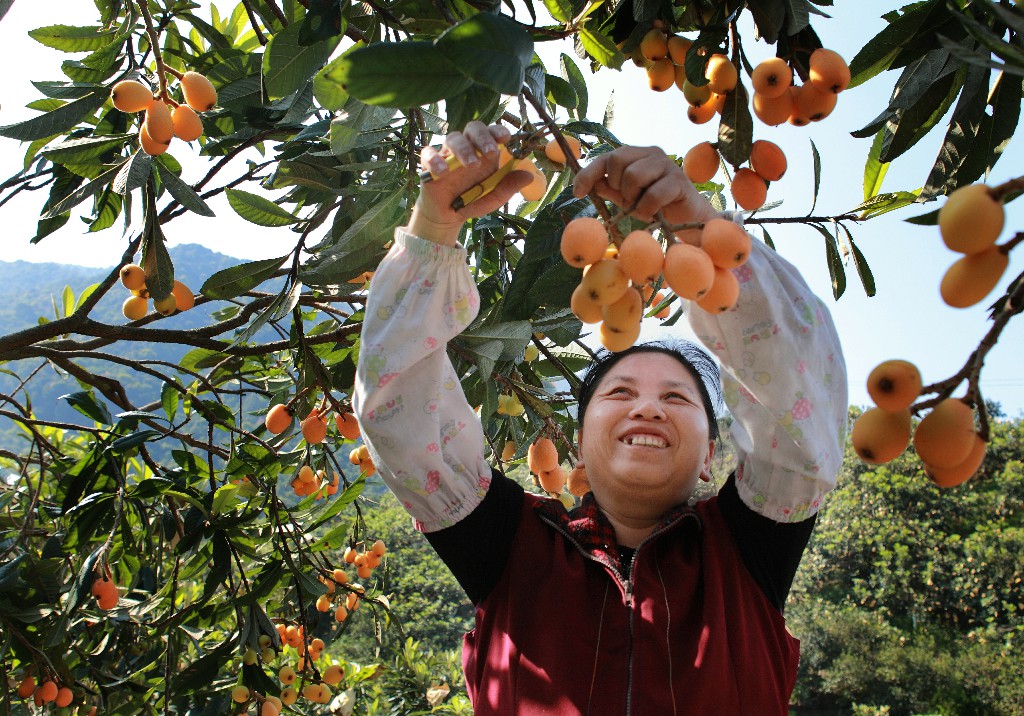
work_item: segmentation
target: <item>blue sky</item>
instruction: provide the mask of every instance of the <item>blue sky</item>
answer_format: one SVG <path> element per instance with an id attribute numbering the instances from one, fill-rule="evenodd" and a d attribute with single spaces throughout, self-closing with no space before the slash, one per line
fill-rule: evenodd
<path id="1" fill-rule="evenodd" d="M 874 272 L 879 295 L 867 299 L 852 267 L 848 269 L 848 291 L 838 302 L 833 302 L 822 237 L 813 229 L 797 226 L 773 227 L 770 231 L 779 251 L 802 270 L 812 287 L 831 306 L 843 343 L 849 369 L 851 403 L 866 404 L 865 378 L 873 366 L 889 357 L 911 360 L 921 368 L 926 384 L 955 374 L 989 328 L 984 303 L 970 309 L 951 309 L 938 296 L 939 279 L 957 256 L 943 246 L 935 228 L 914 226 L 901 221 L 938 205 L 914 206 L 853 227 L 854 237 Z M 835 215 L 856 206 L 862 198 L 863 164 L 871 141 L 854 139 L 848 133 L 865 125 L 884 108 L 897 73 L 889 73 L 839 96 L 838 108 L 828 119 L 805 128 L 755 126 L 755 138 L 771 139 L 786 150 L 790 171 L 770 188 L 769 200 L 784 202 L 771 215 L 798 216 L 810 211 L 813 180 L 810 139 L 816 144 L 822 156 L 822 184 L 814 214 Z M 695 127 L 686 119 L 683 95 L 673 89 L 661 94 L 648 90 L 644 71 L 628 63 L 621 72 L 601 71 L 590 84 L 590 118 L 599 120 L 610 95 L 614 92 L 614 131 L 624 142 L 659 145 L 669 152 L 680 154 L 697 142 L 716 138 L 717 122 Z M 118 228 L 92 236 L 75 230 L 74 222 L 36 246 L 29 243 L 44 196 L 29 192 L 0 208 L 5 229 L 3 260 L 52 261 L 110 267 L 118 261 L 126 240 Z M 46 23 L 34 2 L 15 4 L 0 24 L 0 65 L 13 70 L 0 74 L 0 124 L 14 123 L 36 114 L 23 106 L 38 96 L 29 81 L 59 78 L 61 54 L 43 47 L 24 35 L 27 30 Z M 199 243 L 224 254 L 251 259 L 279 256 L 294 238 L 282 230 L 261 229 L 236 218 L 224 201 L 212 203 L 218 218 L 183 217 L 166 227 L 169 243 Z M 1001 402 L 1011 417 L 1024 413 L 1024 383 L 1019 356 L 1024 345 L 1024 318 L 1015 319 L 990 354 L 981 380 L 985 396 Z M 813 17 L 813 23 L 824 44 L 848 59 L 885 25 L 880 16 L 897 5 L 870 0 L 828 9 L 833 19 Z M 882 191 L 911 190 L 923 184 L 937 152 L 943 133 L 937 130 L 891 166 Z M 988 183 L 998 183 L 1014 177 L 1024 158 L 1023 139 L 1015 136 Z M 93 3 L 78 0 L 61 5 L 62 24 L 88 24 L 96 20 Z M 18 170 L 24 151 L 13 140 L 0 139 L 0 172 L 5 178 Z M 185 179 L 194 183 L 201 176 L 204 162 L 192 158 L 196 150 L 179 145 L 172 151 L 185 167 Z M 753 63 L 772 55 L 773 49 L 746 32 L 744 49 Z M 992 297 L 999 295 L 1024 266 L 1019 249 Z M 1017 203 L 1009 207 L 1004 239 L 1024 224 Z M 558 52 L 573 53 L 570 46 L 540 48 L 551 72 L 556 74 Z"/>

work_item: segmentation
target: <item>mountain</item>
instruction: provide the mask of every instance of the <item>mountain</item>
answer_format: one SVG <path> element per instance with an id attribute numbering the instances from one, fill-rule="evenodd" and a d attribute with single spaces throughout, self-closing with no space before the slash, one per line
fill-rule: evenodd
<path id="1" fill-rule="evenodd" d="M 52 320 L 55 316 L 54 306 L 62 306 L 65 287 L 70 287 L 76 299 L 88 287 L 104 279 L 113 268 L 93 268 L 57 263 L 0 262 L 0 337 L 37 325 L 41 319 Z M 82 390 L 77 381 L 47 365 L 32 377 L 27 387 L 36 417 L 53 421 L 81 423 L 83 416 L 71 408 L 61 396 Z M 211 251 L 200 245 L 188 244 L 172 247 L 170 252 L 177 278 L 197 291 L 208 277 L 221 270 L 237 264 L 240 260 Z M 156 380 L 112 363 L 85 360 L 81 362 L 121 381 L 134 402 L 159 398 L 159 386 Z M 147 343 L 130 345 L 114 344 L 102 350 L 117 356 L 169 361 L 175 364 L 190 348 L 171 344 Z M 36 359 L 0 363 L 0 393 L 10 395 L 43 361 Z M 129 293 L 118 284 L 104 296 L 91 314 L 94 319 L 106 323 L 120 324 L 125 322 L 120 306 Z M 161 328 L 194 328 L 211 323 L 211 312 L 224 306 L 216 305 L 208 308 L 201 306 L 161 321 Z M 18 452 L 25 448 L 20 429 L 7 419 L 0 417 L 0 448 Z M 26 399 L 23 391 L 16 396 L 23 405 Z M 11 409 L 0 397 L 0 408 Z M 120 412 L 119 408 L 108 406 L 113 414 Z"/>

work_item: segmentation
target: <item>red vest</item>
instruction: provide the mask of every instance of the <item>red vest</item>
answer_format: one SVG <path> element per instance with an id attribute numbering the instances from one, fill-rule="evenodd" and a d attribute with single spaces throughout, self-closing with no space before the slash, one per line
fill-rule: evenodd
<path id="1" fill-rule="evenodd" d="M 783 616 L 772 606 L 746 569 L 715 498 L 673 512 L 636 550 L 630 579 L 624 582 L 616 575 L 614 544 L 608 545 L 608 523 L 582 508 L 569 516 L 557 501 L 526 494 L 521 522 L 502 579 L 477 609 L 475 629 L 465 636 L 463 660 L 466 681 L 476 716 L 589 715 L 665 716 L 670 715 L 758 716 L 785 715 L 796 674 L 800 643 L 787 632 Z"/>

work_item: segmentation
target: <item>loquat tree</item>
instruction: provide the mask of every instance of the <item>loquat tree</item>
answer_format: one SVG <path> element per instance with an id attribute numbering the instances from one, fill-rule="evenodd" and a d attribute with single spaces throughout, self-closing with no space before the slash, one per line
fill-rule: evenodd
<path id="1" fill-rule="evenodd" d="M 511 6 L 462 0 L 344 3 L 325 0 L 243 0 L 226 12 L 177 0 L 95 0 L 96 22 L 87 26 L 49 25 L 30 31 L 30 39 L 66 55 L 61 77 L 35 83 L 37 117 L 0 127 L 0 136 L 24 144 L 24 167 L 0 185 L 5 197 L 46 189 L 33 242 L 42 242 L 80 215 L 93 232 L 125 222 L 122 265 L 67 304 L 61 316 L 0 337 L 0 360 L 20 385 L 0 398 L 0 416 L 21 426 L 24 448 L 0 456 L 12 477 L 0 485 L 0 679 L 16 685 L 0 701 L 10 709 L 77 708 L 81 714 L 316 712 L 324 702 L 373 714 L 381 682 L 425 686 L 428 709 L 465 709 L 465 701 L 425 673 L 375 679 L 414 660 L 415 643 L 387 664 L 348 662 L 345 632 L 356 619 L 389 619 L 392 594 L 377 569 L 390 558 L 362 516 L 374 504 L 363 492 L 374 470 L 348 414 L 363 310 L 373 270 L 417 199 L 420 149 L 474 119 L 504 123 L 514 131 L 503 169 L 527 168 L 536 178 L 515 203 L 468 226 L 462 236 L 480 281 L 480 318 L 448 348 L 469 400 L 478 405 L 495 464 L 525 464 L 534 445 L 544 446 L 535 484 L 571 502 L 586 477 L 572 472 L 576 375 L 593 357 L 584 334 L 602 333 L 614 347 L 632 344 L 642 314 L 673 324 L 691 299 L 728 311 L 749 245 L 712 227 L 703 247 L 701 225 L 646 224 L 595 198 L 575 199 L 567 189 L 581 161 L 619 146 L 606 121 L 589 117 L 587 74 L 620 70 L 627 58 L 647 68 L 652 89 L 683 92 L 692 122 L 718 121 L 717 139 L 691 158 L 702 188 L 723 209 L 730 193 L 768 243 L 770 224 L 803 224 L 823 237 L 835 298 L 843 294 L 850 264 L 871 296 L 875 281 L 850 227 L 973 183 L 992 168 L 1017 125 L 1024 65 L 1016 44 L 1024 17 L 1014 6 L 982 0 L 961 6 L 929 0 L 890 13 L 890 26 L 847 63 L 823 46 L 809 19 L 820 10 L 808 0 L 575 3 L 557 0 Z M 755 116 L 766 125 L 825 120 L 845 89 L 902 67 L 892 101 L 860 135 L 874 140 L 868 153 L 865 196 L 852 209 L 828 215 L 776 216 L 767 201 L 787 159 L 755 138 Z M 213 217 L 210 199 L 222 196 L 242 220 L 280 230 L 280 255 L 230 266 L 190 288 L 177 278 L 165 238 L 183 214 Z M 908 412 L 927 411 L 967 381 L 966 406 L 976 409 L 981 440 L 989 438 L 978 380 L 986 353 L 1024 302 L 1020 276 L 995 304 L 992 330 L 958 375 L 920 390 Z M 939 155 L 921 192 L 878 193 L 886 167 L 937 126 L 949 107 L 954 107 Z M 78 383 L 65 400 L 82 416 L 78 422 L 59 421 L 37 410 L 29 396 L 40 366 L 51 366 Z M 998 252 L 959 273 L 987 275 L 1020 241 L 993 236 L 977 253 Z M 149 396 L 130 395 L 114 372 L 124 368 L 151 377 L 161 388 Z M 154 342 L 183 347 L 178 363 L 131 356 L 130 347 Z M 587 219 L 599 225 L 577 248 L 559 246 L 566 224 Z M 124 323 L 97 320 L 95 306 L 108 294 L 123 300 Z M 743 49 L 756 38 L 775 49 L 770 66 L 750 67 Z M 595 276 L 621 288 L 614 297 L 580 283 L 583 249 Z M 1019 179 L 975 193 L 1000 207 L 1021 189 Z M 535 50 L 564 42 L 558 68 L 545 66 Z M 174 314 L 198 309 L 207 313 L 198 328 L 181 329 Z M 635 273 L 616 276 L 619 249 Z M 933 211 L 915 222 L 946 223 Z"/>

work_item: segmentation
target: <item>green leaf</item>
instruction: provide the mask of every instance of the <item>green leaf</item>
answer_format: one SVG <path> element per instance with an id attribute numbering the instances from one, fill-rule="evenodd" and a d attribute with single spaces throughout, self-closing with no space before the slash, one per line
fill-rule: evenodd
<path id="1" fill-rule="evenodd" d="M 727 94 L 724 104 L 718 133 L 719 149 L 726 161 L 735 166 L 739 166 L 749 159 L 751 146 L 753 139 L 753 122 L 749 109 L 746 91 L 742 84 L 737 84 L 735 90 Z"/>
<path id="2" fill-rule="evenodd" d="M 845 269 L 835 236 L 831 235 L 824 227 L 816 224 L 810 224 L 825 238 L 826 260 L 830 275 L 834 299 L 838 300 L 846 290 L 846 278 Z"/>
<path id="3" fill-rule="evenodd" d="M 881 72 L 892 68 L 896 60 L 901 54 L 907 55 L 910 48 L 920 44 L 919 37 L 925 37 L 927 42 L 934 42 L 933 32 L 936 26 L 949 17 L 949 13 L 945 7 L 945 0 L 928 0 L 924 2 L 914 3 L 901 8 L 902 14 L 892 19 L 887 27 L 866 43 L 850 62 L 851 80 L 848 88 L 853 88 L 865 82 Z M 917 55 L 924 54 L 920 50 Z"/>
<path id="4" fill-rule="evenodd" d="M 330 506 L 325 512 L 318 516 L 314 522 L 307 529 L 307 533 L 311 533 L 343 511 L 345 507 L 353 503 L 362 493 L 365 487 L 366 479 L 366 474 L 360 474 L 360 476 L 342 492 L 334 498 Z"/>
<path id="5" fill-rule="evenodd" d="M 195 192 L 193 188 L 164 166 L 163 162 L 158 159 L 156 163 L 159 177 L 168 191 L 183 207 L 196 214 L 209 217 L 214 217 L 215 213 L 203 199 Z"/>
<path id="6" fill-rule="evenodd" d="M 812 206 L 807 215 L 813 214 L 814 209 L 819 194 L 821 175 L 821 160 L 820 155 L 813 140 L 809 140 L 811 145 L 813 164 L 813 191 Z"/>
<path id="7" fill-rule="evenodd" d="M 331 150 L 334 155 L 339 156 L 346 153 L 359 145 L 362 133 L 368 130 L 386 127 L 394 115 L 394 110 L 371 106 L 354 99 L 349 99 L 346 103 L 343 110 L 336 114 L 330 125 L 330 134 Z"/>
<path id="8" fill-rule="evenodd" d="M 154 216 L 149 216 L 141 247 L 142 263 L 146 276 L 146 286 L 153 300 L 159 300 L 169 295 L 172 291 L 174 279 L 174 267 L 166 247 L 165 238 Z"/>
<path id="9" fill-rule="evenodd" d="M 272 37 L 263 54 L 263 71 L 264 87 L 268 99 L 272 101 L 287 97 L 305 86 L 327 62 L 340 40 L 338 36 L 305 45 L 300 43 L 299 37 L 305 24 L 301 23 L 292 23 Z"/>
<path id="10" fill-rule="evenodd" d="M 884 131 L 880 130 L 875 136 L 865 164 L 863 185 L 864 189 L 864 200 L 866 201 L 877 195 L 881 188 L 882 183 L 889 166 L 889 162 L 881 162 L 879 158 Z"/>
<path id="11" fill-rule="evenodd" d="M 44 148 L 40 153 L 55 163 L 64 164 L 70 164 L 87 163 L 110 152 L 117 151 L 127 143 L 134 140 L 137 136 L 133 133 L 72 139 Z"/>
<path id="12" fill-rule="evenodd" d="M 555 104 L 571 110 L 578 106 L 579 100 L 573 87 L 570 83 L 560 77 L 549 74 L 545 76 L 545 86 L 547 90 L 546 96 L 548 100 Z"/>
<path id="13" fill-rule="evenodd" d="M 112 189 L 119 194 L 124 195 L 146 184 L 152 171 L 152 157 L 139 147 L 122 167 L 112 182 Z"/>
<path id="14" fill-rule="evenodd" d="M 567 0 L 543 0 L 543 3 L 548 12 L 554 20 L 560 23 L 565 23 L 572 19 L 573 11 L 572 4 Z"/>
<path id="15" fill-rule="evenodd" d="M 100 424 L 107 425 L 111 425 L 113 421 L 111 416 L 105 405 L 99 401 L 91 391 L 82 391 L 60 396 L 60 400 L 66 400 L 70 406 L 80 413 Z"/>
<path id="16" fill-rule="evenodd" d="M 848 213 L 860 212 L 863 219 L 871 218 L 913 204 L 919 200 L 919 191 L 915 192 L 900 191 L 891 193 L 878 194 L 850 210 Z"/>
<path id="17" fill-rule="evenodd" d="M 748 0 L 748 6 L 755 23 L 758 35 L 770 44 L 775 44 L 786 21 L 787 11 L 787 4 L 781 0 Z"/>
<path id="18" fill-rule="evenodd" d="M 923 138 L 941 119 L 957 97 L 963 84 L 966 68 L 951 75 L 946 75 L 937 80 L 932 80 L 918 101 L 910 108 L 899 113 L 897 120 L 888 122 L 885 127 L 879 159 L 884 162 L 889 162 L 901 155 Z"/>
<path id="19" fill-rule="evenodd" d="M 486 12 L 480 12 L 452 27 L 437 39 L 435 45 L 467 78 L 503 94 L 516 95 L 522 90 L 526 68 L 533 58 L 533 39 L 524 27 L 506 17 Z"/>
<path id="20" fill-rule="evenodd" d="M 248 291 L 274 275 L 290 255 L 286 255 L 281 257 L 250 262 L 241 264 L 219 271 L 206 280 L 201 289 L 202 295 L 215 299 L 224 300 L 236 297 Z"/>
<path id="21" fill-rule="evenodd" d="M 594 31 L 588 27 L 582 27 L 578 33 L 578 38 L 584 49 L 595 61 L 604 66 L 613 69 L 620 69 L 626 57 L 610 38 L 598 31 Z"/>
<path id="22" fill-rule="evenodd" d="M 588 104 L 588 89 L 586 79 L 574 61 L 563 52 L 560 56 L 560 61 L 562 76 L 566 78 L 575 92 L 577 97 L 577 103 L 575 116 L 581 119 L 585 118 L 587 114 Z"/>
<path id="23" fill-rule="evenodd" d="M 873 275 L 864 256 L 853 240 L 852 234 L 845 225 L 840 224 L 848 238 L 855 267 L 857 271 L 866 295 L 873 298 L 876 294 L 876 287 Z"/>
<path id="24" fill-rule="evenodd" d="M 368 104 L 395 107 L 411 107 L 437 102 L 463 92 L 472 85 L 472 81 L 447 59 L 444 53 L 432 43 L 421 41 L 407 41 L 399 43 L 382 42 L 354 50 L 333 63 L 323 76 L 325 81 L 334 82 L 343 91 Z"/>
<path id="25" fill-rule="evenodd" d="M 84 118 L 92 114 L 105 103 L 109 93 L 104 89 L 83 97 L 44 114 L 16 124 L 0 127 L 0 135 L 22 141 L 31 141 L 61 134 L 73 128 Z"/>
<path id="26" fill-rule="evenodd" d="M 174 386 L 169 383 L 164 383 L 161 389 L 161 405 L 169 421 L 173 421 L 177 411 L 180 402 L 181 396 L 180 392 Z"/>
<path id="27" fill-rule="evenodd" d="M 89 52 L 100 49 L 110 44 L 117 34 L 116 29 L 104 29 L 100 27 L 87 27 L 60 25 L 53 25 L 35 29 L 28 32 L 29 36 L 45 46 L 65 52 Z"/>
<path id="28" fill-rule="evenodd" d="M 525 320 L 479 326 L 477 327 L 471 326 L 461 334 L 461 338 L 471 345 L 483 343 L 488 344 L 494 342 L 499 343 L 501 348 L 496 360 L 513 360 L 519 356 L 531 338 L 533 330 L 530 322 Z"/>
<path id="29" fill-rule="evenodd" d="M 939 209 L 934 210 L 914 217 L 911 217 L 904 220 L 907 222 L 915 225 L 928 226 L 934 226 L 938 224 L 938 217 Z"/>
<path id="30" fill-rule="evenodd" d="M 296 216 L 266 198 L 239 189 L 227 189 L 226 193 L 230 205 L 235 212 L 244 219 L 259 226 L 272 227 L 286 226 L 295 223 L 299 220 Z"/>
<path id="31" fill-rule="evenodd" d="M 927 198 L 948 194 L 956 188 L 972 182 L 981 176 L 988 163 L 989 144 L 986 138 L 991 129 L 990 118 L 984 113 L 987 105 L 991 70 L 971 65 L 966 71 L 966 78 L 937 157 L 922 190 L 922 195 Z"/>

